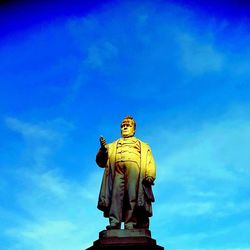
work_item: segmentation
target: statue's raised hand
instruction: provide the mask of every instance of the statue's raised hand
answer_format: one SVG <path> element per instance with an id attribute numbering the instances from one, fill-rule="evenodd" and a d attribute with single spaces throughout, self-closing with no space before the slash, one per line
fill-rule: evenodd
<path id="1" fill-rule="evenodd" d="M 106 146 L 105 148 L 106 144 L 106 141 L 104 137 L 102 136 L 101 135 L 99 141 L 100 139 L 100 145 L 102 150 L 106 150 Z"/>

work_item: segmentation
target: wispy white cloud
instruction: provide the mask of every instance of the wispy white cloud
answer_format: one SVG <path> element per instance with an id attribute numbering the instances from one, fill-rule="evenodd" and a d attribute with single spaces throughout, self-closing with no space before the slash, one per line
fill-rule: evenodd
<path id="1" fill-rule="evenodd" d="M 200 75 L 213 72 L 219 72 L 223 70 L 223 66 L 225 66 L 225 59 L 226 55 L 219 51 L 219 50 L 213 42 L 211 38 L 206 42 L 197 40 L 200 39 L 194 34 L 190 33 L 184 34 L 186 33 L 180 33 L 178 39 L 180 47 L 180 51 L 183 68 L 187 70 L 191 75 Z"/>
<path id="2" fill-rule="evenodd" d="M 14 117 L 5 117 L 5 122 L 6 126 L 16 132 L 17 132 L 21 134 L 25 137 L 33 137 L 43 139 L 43 138 L 51 140 L 59 139 L 59 137 L 64 137 L 65 133 L 73 129 L 74 129 L 74 125 L 71 123 L 61 118 L 56 118 L 52 120 L 50 120 L 39 122 L 26 122 Z"/>
<path id="3" fill-rule="evenodd" d="M 61 118 L 54 119 L 54 120 L 38 122 L 27 122 L 14 117 L 5 117 L 5 123 L 6 127 L 22 136 L 24 144 L 23 145 L 23 164 L 26 165 L 32 163 L 30 167 L 36 167 L 45 168 L 49 158 L 57 149 L 63 145 L 65 139 L 70 131 L 74 130 L 74 125 Z"/>
<path id="4" fill-rule="evenodd" d="M 86 59 L 86 64 L 87 64 L 94 68 L 103 68 L 107 60 L 111 60 L 112 58 L 114 61 L 114 57 L 117 56 L 117 49 L 111 42 L 105 41 L 103 43 L 92 45 L 88 48 L 88 55 Z"/>
<path id="5" fill-rule="evenodd" d="M 80 237 L 79 232 L 79 228 L 75 227 L 76 226 L 69 221 L 59 220 L 47 220 L 49 221 L 33 222 L 28 222 L 22 226 L 24 227 L 16 229 L 17 228 L 10 229 L 7 233 L 8 235 L 18 239 L 19 241 L 14 249 L 22 249 L 27 246 L 30 249 L 36 249 L 47 250 L 51 249 L 51 245 L 56 250 L 62 249 L 64 250 L 69 249 L 72 247 L 80 249 L 84 246 L 84 239 Z M 78 235 L 78 237 L 71 237 L 74 235 Z"/>
<path id="6" fill-rule="evenodd" d="M 172 217 L 184 216 L 185 217 L 193 216 L 206 215 L 210 215 L 214 212 L 216 207 L 214 202 L 200 201 L 190 201 L 186 202 L 182 202 L 176 203 L 172 202 L 166 203 L 162 203 L 158 206 L 157 207 L 157 213 L 160 214 L 167 214 L 167 216 Z"/>
<path id="7" fill-rule="evenodd" d="M 55 198 L 62 198 L 69 194 L 69 188 L 67 182 L 61 178 L 60 177 L 59 175 L 55 173 L 55 170 L 49 170 L 45 172 L 45 171 L 41 173 L 33 173 L 29 171 L 24 171 L 24 170 L 19 174 L 22 175 L 24 179 L 25 177 L 27 182 L 28 181 L 29 181 L 37 188 L 42 192 L 47 193 L 51 196 L 55 196 Z"/>
<path id="8" fill-rule="evenodd" d="M 50 129 L 47 129 L 41 126 L 34 124 L 26 122 L 24 122 L 16 118 L 12 117 L 6 117 L 5 120 L 6 125 L 11 129 L 16 132 L 20 133 L 25 137 L 29 137 L 38 138 L 42 139 L 53 140 L 58 138 L 58 134 L 54 131 Z"/>
<path id="9" fill-rule="evenodd" d="M 58 234 L 63 236 L 61 237 L 63 237 L 67 236 L 63 233 L 73 231 L 76 229 L 74 225 L 68 221 L 56 221 L 51 220 L 51 221 L 44 222 L 39 224 L 33 224 L 27 225 L 28 227 L 23 229 L 25 230 L 20 232 L 20 237 L 28 238 L 34 240 L 39 240 L 39 238 L 49 236 L 54 237 Z"/>
<path id="10" fill-rule="evenodd" d="M 198 232 L 180 232 L 177 234 L 172 234 L 165 231 L 165 237 L 161 238 L 162 243 L 172 249 L 185 250 L 195 250 L 193 249 L 202 250 L 220 250 L 225 249 L 230 250 L 234 250 L 238 249 L 247 250 L 249 249 L 249 244 L 245 241 L 242 240 L 249 238 L 247 236 L 247 232 L 242 231 L 244 238 L 240 239 L 238 244 L 234 244 L 233 240 L 240 234 L 238 230 L 244 230 L 250 227 L 248 222 L 246 223 L 239 223 L 238 225 L 230 226 L 226 228 L 216 230 L 212 230 L 206 231 L 204 227 Z M 231 240 L 225 242 L 220 239 L 226 237 Z M 180 223 L 180 227 L 183 223 Z M 204 246 L 204 242 L 207 244 Z M 171 225 L 168 226 L 171 227 Z"/>

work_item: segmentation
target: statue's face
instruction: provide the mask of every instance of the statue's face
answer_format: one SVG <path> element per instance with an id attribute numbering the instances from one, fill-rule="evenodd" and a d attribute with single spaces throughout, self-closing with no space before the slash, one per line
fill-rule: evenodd
<path id="1" fill-rule="evenodd" d="M 132 120 L 128 119 L 126 119 L 122 121 L 121 128 L 121 134 L 123 138 L 126 138 L 134 136 L 135 132 L 134 124 Z"/>

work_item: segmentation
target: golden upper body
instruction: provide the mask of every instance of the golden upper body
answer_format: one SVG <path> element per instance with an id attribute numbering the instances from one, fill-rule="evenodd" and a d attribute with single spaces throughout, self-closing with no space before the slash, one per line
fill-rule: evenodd
<path id="1" fill-rule="evenodd" d="M 141 149 L 140 142 L 137 138 L 133 137 L 128 137 L 130 138 L 123 138 L 119 139 L 117 143 L 116 154 L 116 162 L 132 161 L 135 162 L 140 163 Z"/>

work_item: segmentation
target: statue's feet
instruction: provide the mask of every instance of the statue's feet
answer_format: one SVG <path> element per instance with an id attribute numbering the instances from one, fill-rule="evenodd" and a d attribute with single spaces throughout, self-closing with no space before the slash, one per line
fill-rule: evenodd
<path id="1" fill-rule="evenodd" d="M 131 230 L 136 228 L 136 224 L 134 223 L 129 223 L 125 224 L 125 229 L 127 230 Z"/>
<path id="2" fill-rule="evenodd" d="M 110 225 L 106 226 L 107 231 L 108 230 L 115 229 L 120 229 L 121 227 L 121 225 L 117 224 L 115 225 Z"/>

